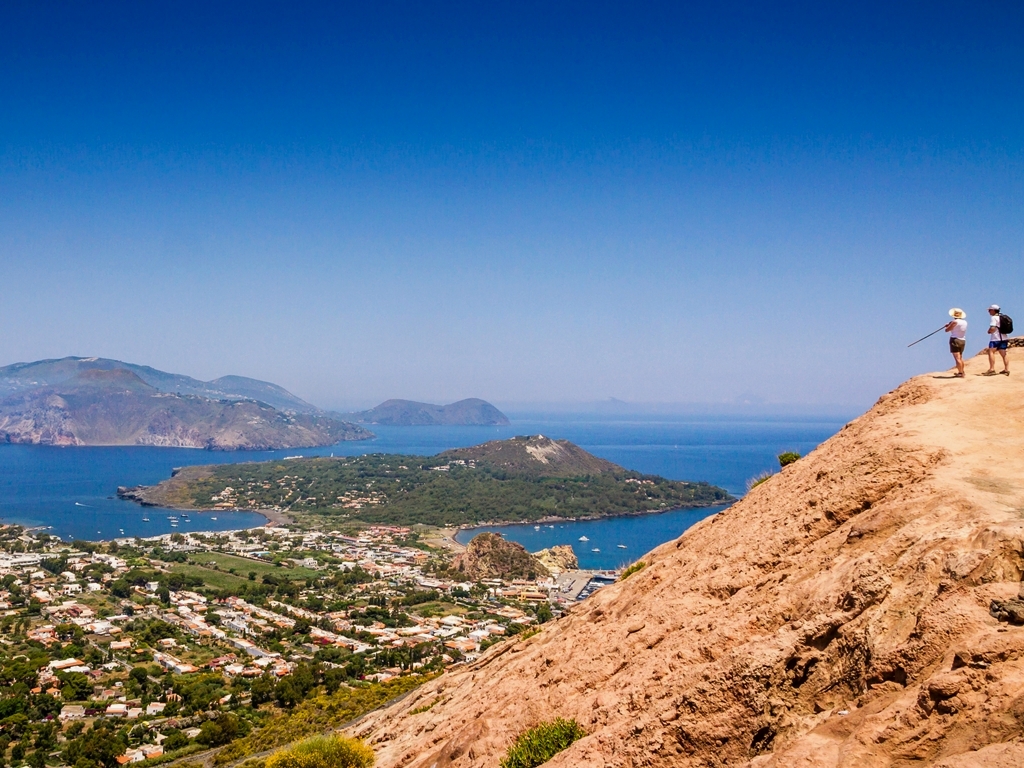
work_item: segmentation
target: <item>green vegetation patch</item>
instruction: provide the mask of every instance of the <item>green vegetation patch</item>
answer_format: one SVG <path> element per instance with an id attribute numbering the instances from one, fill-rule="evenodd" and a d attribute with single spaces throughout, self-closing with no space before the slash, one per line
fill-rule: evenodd
<path id="1" fill-rule="evenodd" d="M 222 765 L 297 741 L 339 727 L 348 722 L 380 707 L 394 699 L 407 693 L 433 677 L 412 674 L 383 682 L 350 688 L 342 688 L 330 695 L 321 695 L 298 704 L 290 713 L 273 715 L 263 727 L 232 743 L 219 752 L 214 761 L 216 765 Z"/>
<path id="2" fill-rule="evenodd" d="M 357 457 L 315 458 L 210 467 L 209 473 L 188 483 L 191 504 L 202 509 L 226 502 L 244 508 L 281 508 L 304 516 L 346 520 L 358 520 L 371 524 L 431 525 L 440 526 L 514 520 L 536 520 L 546 517 L 598 517 L 720 504 L 732 499 L 726 491 L 706 483 L 681 482 L 624 470 L 600 472 L 575 476 L 545 476 L 477 461 L 474 465 L 450 463 L 438 457 L 378 454 Z"/>
<path id="3" fill-rule="evenodd" d="M 620 580 L 624 580 L 646 567 L 646 563 L 642 560 L 638 560 L 625 569 L 620 578 Z"/>
<path id="4" fill-rule="evenodd" d="M 176 563 L 170 567 L 170 573 L 201 579 L 204 585 L 215 589 L 235 591 L 248 581 L 244 574 L 237 575 L 192 564 L 180 564 Z"/>
<path id="5" fill-rule="evenodd" d="M 510 747 L 505 756 L 500 762 L 500 768 L 534 768 L 541 765 L 585 735 L 583 728 L 573 719 L 567 720 L 558 718 L 553 721 L 539 724 L 520 735 Z"/>
<path id="6" fill-rule="evenodd" d="M 784 467 L 795 462 L 801 458 L 800 454 L 796 452 L 785 452 L 778 455 L 778 459 L 780 467 Z"/>
<path id="7" fill-rule="evenodd" d="M 273 755 L 266 760 L 266 768 L 369 768 L 374 763 L 374 754 L 371 748 L 358 740 L 336 735 L 314 737 Z"/>
<path id="8" fill-rule="evenodd" d="M 203 565 L 213 563 L 220 569 L 226 571 L 235 570 L 237 574 L 244 578 L 248 572 L 255 572 L 258 579 L 269 573 L 279 578 L 285 578 L 293 580 L 311 578 L 315 578 L 320 575 L 317 571 L 307 568 L 284 563 L 280 567 L 274 563 L 251 558 L 241 557 L 219 552 L 203 552 L 192 555 L 195 561 Z"/>
<path id="9" fill-rule="evenodd" d="M 765 470 L 756 476 L 748 480 L 746 484 L 747 490 L 748 492 L 754 488 L 762 484 L 771 478 L 774 475 L 769 471 Z"/>

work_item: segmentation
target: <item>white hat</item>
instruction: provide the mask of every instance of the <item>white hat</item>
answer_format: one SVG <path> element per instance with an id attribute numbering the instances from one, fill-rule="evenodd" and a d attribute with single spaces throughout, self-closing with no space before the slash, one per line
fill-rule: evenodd
<path id="1" fill-rule="evenodd" d="M 951 308 L 948 314 L 952 317 L 958 319 L 962 319 L 966 318 L 966 313 L 962 309 L 958 308 Z"/>
<path id="2" fill-rule="evenodd" d="M 1000 306 L 996 304 L 994 304 L 989 307 L 989 310 L 993 310 L 997 312 L 1001 311 L 1000 310 Z"/>

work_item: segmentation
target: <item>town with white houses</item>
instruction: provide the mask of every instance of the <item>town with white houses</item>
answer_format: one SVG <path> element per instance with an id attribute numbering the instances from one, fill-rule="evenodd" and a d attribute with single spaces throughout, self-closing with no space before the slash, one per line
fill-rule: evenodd
<path id="1" fill-rule="evenodd" d="M 471 663 L 492 644 L 531 634 L 532 629 L 614 579 L 615 575 L 554 568 L 533 578 L 470 577 L 452 567 L 451 537 L 431 540 L 407 528 L 377 525 L 353 534 L 272 527 L 215 534 L 175 533 L 143 540 L 124 538 L 105 543 L 63 542 L 44 533 L 10 526 L 0 528 L 0 645 L 5 691 L 0 696 L 0 745 L 5 765 L 98 767 L 145 761 L 153 765 L 224 747 L 261 728 L 268 718 L 284 717 L 311 697 L 370 691 L 375 686 L 409 686 L 451 665 Z M 103 743 L 89 735 L 102 732 L 108 737 Z"/>

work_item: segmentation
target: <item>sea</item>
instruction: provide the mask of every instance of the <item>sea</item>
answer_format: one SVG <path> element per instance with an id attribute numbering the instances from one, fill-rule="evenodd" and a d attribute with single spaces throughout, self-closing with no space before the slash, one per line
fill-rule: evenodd
<path id="1" fill-rule="evenodd" d="M 381 452 L 428 456 L 444 450 L 520 435 L 541 435 L 571 441 L 598 456 L 637 471 L 679 480 L 708 481 L 741 497 L 750 478 L 778 468 L 776 455 L 786 450 L 806 454 L 840 429 L 847 419 L 840 417 L 660 417 L 558 416 L 527 414 L 512 418 L 510 427 L 373 427 L 376 439 L 313 449 L 249 452 L 215 452 L 193 449 L 146 447 L 68 447 L 0 445 L 0 521 L 41 528 L 66 540 L 107 540 L 120 537 L 151 536 L 173 532 L 232 530 L 262 525 L 266 519 L 253 512 L 180 513 L 139 505 L 116 498 L 117 487 L 154 484 L 169 477 L 174 467 L 201 464 L 250 462 L 298 456 L 347 456 Z M 492 526 L 461 531 L 456 538 L 464 543 L 481 530 L 494 530 L 534 551 L 558 544 L 571 544 L 584 569 L 613 569 L 628 564 L 653 547 L 679 536 L 686 528 L 722 508 L 712 507 L 646 515 L 539 525 Z"/>

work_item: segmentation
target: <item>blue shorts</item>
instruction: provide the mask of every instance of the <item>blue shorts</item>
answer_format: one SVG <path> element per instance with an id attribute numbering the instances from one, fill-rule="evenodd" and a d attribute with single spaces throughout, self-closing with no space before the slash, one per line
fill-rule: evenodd
<path id="1" fill-rule="evenodd" d="M 1004 350 L 1008 349 L 1008 340 L 1003 340 L 1001 341 L 990 341 L 988 347 L 991 349 Z"/>

